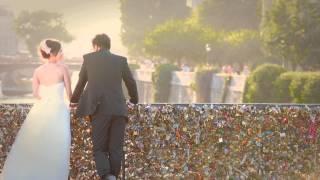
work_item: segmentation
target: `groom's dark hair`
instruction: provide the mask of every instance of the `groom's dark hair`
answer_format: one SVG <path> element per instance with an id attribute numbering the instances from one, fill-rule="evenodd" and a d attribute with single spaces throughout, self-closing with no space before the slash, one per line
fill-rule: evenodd
<path id="1" fill-rule="evenodd" d="M 101 48 L 104 48 L 110 50 L 111 46 L 111 41 L 108 35 L 104 34 L 97 34 L 92 41 L 92 45 L 95 45 Z"/>

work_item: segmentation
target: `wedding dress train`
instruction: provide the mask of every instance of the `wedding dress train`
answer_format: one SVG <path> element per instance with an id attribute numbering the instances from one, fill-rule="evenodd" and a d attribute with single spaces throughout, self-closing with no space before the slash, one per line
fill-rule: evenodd
<path id="1" fill-rule="evenodd" d="M 22 126 L 8 155 L 2 172 L 3 180 L 67 180 L 69 173 L 69 164 L 71 140 L 70 125 L 70 113 L 68 107 L 64 101 L 64 82 L 59 83 L 47 86 L 40 84 L 39 91 L 41 99 L 36 102 L 30 111 Z"/>

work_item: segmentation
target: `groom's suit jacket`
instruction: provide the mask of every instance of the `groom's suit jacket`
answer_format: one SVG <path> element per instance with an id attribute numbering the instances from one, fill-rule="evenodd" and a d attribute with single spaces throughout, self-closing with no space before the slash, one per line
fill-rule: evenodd
<path id="1" fill-rule="evenodd" d="M 127 106 L 122 87 L 122 79 L 128 89 L 128 93 L 130 97 L 130 102 L 136 104 L 138 103 L 138 97 L 137 86 L 128 65 L 126 57 L 116 55 L 107 50 L 100 50 L 100 51 L 87 54 L 83 56 L 84 60 L 79 75 L 79 79 L 71 99 L 71 103 L 79 103 L 76 113 L 77 117 L 81 117 L 94 114 L 99 108 L 99 112 L 103 112 L 107 115 L 128 116 Z"/>

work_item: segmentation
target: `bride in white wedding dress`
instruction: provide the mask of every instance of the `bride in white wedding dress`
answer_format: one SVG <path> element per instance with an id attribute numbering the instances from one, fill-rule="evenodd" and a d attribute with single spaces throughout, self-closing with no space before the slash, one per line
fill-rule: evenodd
<path id="1" fill-rule="evenodd" d="M 37 100 L 28 115 L 23 124 L 7 157 L 2 174 L 4 180 L 67 180 L 69 173 L 69 164 L 71 140 L 70 123 L 70 114 L 69 109 L 64 99 L 64 90 L 66 90 L 68 99 L 71 97 L 71 83 L 67 67 L 59 62 L 63 57 L 60 42 L 55 40 L 44 40 L 40 45 L 40 53 L 47 62 L 35 70 L 33 78 L 33 93 Z"/>

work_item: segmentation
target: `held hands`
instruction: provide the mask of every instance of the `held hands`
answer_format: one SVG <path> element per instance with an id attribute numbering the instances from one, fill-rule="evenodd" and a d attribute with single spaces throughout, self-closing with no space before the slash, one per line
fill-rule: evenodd
<path id="1" fill-rule="evenodd" d="M 130 107 L 134 106 L 135 105 L 128 100 L 126 100 L 126 104 Z"/>
<path id="2" fill-rule="evenodd" d="M 70 103 L 69 106 L 70 110 L 74 112 L 75 111 L 76 111 L 78 104 L 79 103 Z"/>
<path id="3" fill-rule="evenodd" d="M 129 102 L 132 104 L 134 104 L 134 105 L 138 104 L 138 99 L 134 98 L 130 98 Z"/>
<path id="4" fill-rule="evenodd" d="M 132 100 L 127 100 L 126 103 L 127 104 L 129 108 L 134 108 L 136 104 L 137 103 L 133 103 Z"/>

